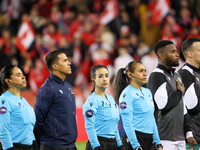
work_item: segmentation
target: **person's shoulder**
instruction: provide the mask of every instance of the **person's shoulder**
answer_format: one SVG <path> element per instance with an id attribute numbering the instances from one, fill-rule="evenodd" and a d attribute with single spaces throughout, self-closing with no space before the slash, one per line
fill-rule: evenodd
<path id="1" fill-rule="evenodd" d="M 181 76 L 187 74 L 193 75 L 193 69 L 187 65 L 184 65 L 183 67 L 178 70 L 178 72 Z"/>
<path id="2" fill-rule="evenodd" d="M 12 100 L 13 98 L 8 95 L 7 93 L 3 93 L 0 97 L 0 107 L 7 107 L 13 105 Z"/>
<path id="3" fill-rule="evenodd" d="M 160 79 L 165 79 L 165 74 L 163 70 L 158 68 L 157 68 L 153 70 L 149 77 L 148 81 L 153 81 L 153 83 L 156 79 L 156 81 Z"/>
<path id="4" fill-rule="evenodd" d="M 96 95 L 94 93 L 93 91 L 93 93 L 89 95 L 89 96 L 85 102 L 83 106 L 83 108 L 84 110 L 92 107 L 92 106 L 96 106 L 94 107 L 98 106 L 98 101 Z"/>
<path id="5" fill-rule="evenodd" d="M 55 88 L 52 82 L 48 77 L 46 80 L 39 89 L 37 93 L 38 94 L 44 94 L 42 95 L 49 94 L 47 95 L 53 94 L 55 90 L 54 91 Z"/>

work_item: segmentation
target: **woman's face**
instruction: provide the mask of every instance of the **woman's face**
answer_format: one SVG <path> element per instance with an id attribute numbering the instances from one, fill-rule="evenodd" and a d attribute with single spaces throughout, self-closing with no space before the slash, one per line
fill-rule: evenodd
<path id="1" fill-rule="evenodd" d="M 26 79 L 21 70 L 22 69 L 17 68 L 19 67 L 14 67 L 13 70 L 13 72 L 10 78 L 12 79 L 9 79 L 9 82 L 12 87 L 16 87 L 22 89 L 26 87 Z"/>
<path id="2" fill-rule="evenodd" d="M 105 68 L 100 68 L 96 70 L 95 74 L 95 78 L 92 78 L 92 79 L 95 83 L 95 88 L 106 89 L 109 85 L 110 80 L 109 75 L 109 73 L 107 69 Z"/>
<path id="3" fill-rule="evenodd" d="M 139 63 L 137 65 L 136 63 L 136 68 L 135 69 L 133 74 L 132 72 L 132 77 L 131 75 L 132 80 L 136 81 L 139 85 L 143 85 L 147 83 L 146 77 L 147 77 L 146 69 L 143 64 Z"/>

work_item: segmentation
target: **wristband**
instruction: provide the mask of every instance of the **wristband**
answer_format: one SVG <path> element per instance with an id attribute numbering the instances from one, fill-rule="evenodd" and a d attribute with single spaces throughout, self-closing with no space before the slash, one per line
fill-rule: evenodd
<path id="1" fill-rule="evenodd" d="M 158 148 L 162 147 L 163 149 L 163 145 L 162 144 L 158 144 L 157 147 Z"/>

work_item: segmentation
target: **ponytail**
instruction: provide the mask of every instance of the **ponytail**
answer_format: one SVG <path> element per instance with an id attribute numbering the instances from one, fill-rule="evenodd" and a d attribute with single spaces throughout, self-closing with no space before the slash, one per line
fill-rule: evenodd
<path id="1" fill-rule="evenodd" d="M 125 68 L 120 68 L 122 69 L 119 69 L 115 78 L 114 77 L 113 86 L 113 96 L 117 104 L 119 104 L 119 99 L 120 95 L 125 88 L 129 83 L 129 79 L 127 77 L 126 73 L 127 73 Z"/>

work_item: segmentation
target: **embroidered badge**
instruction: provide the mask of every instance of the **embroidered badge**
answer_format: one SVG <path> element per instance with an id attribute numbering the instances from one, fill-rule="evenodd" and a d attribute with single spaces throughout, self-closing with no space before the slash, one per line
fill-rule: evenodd
<path id="1" fill-rule="evenodd" d="M 87 110 L 85 113 L 85 115 L 89 118 L 91 118 L 93 115 L 93 111 L 91 110 Z"/>
<path id="2" fill-rule="evenodd" d="M 181 85 L 182 83 L 182 81 L 180 77 L 177 77 L 178 80 Z"/>
<path id="3" fill-rule="evenodd" d="M 127 105 L 126 102 L 121 102 L 120 105 L 121 110 L 122 109 L 126 109 Z"/>
<path id="4" fill-rule="evenodd" d="M 7 112 L 7 108 L 5 107 L 0 107 L 0 114 L 6 114 Z"/>
<path id="5" fill-rule="evenodd" d="M 74 94 L 74 92 L 72 88 L 67 88 L 70 90 L 71 94 Z"/>

